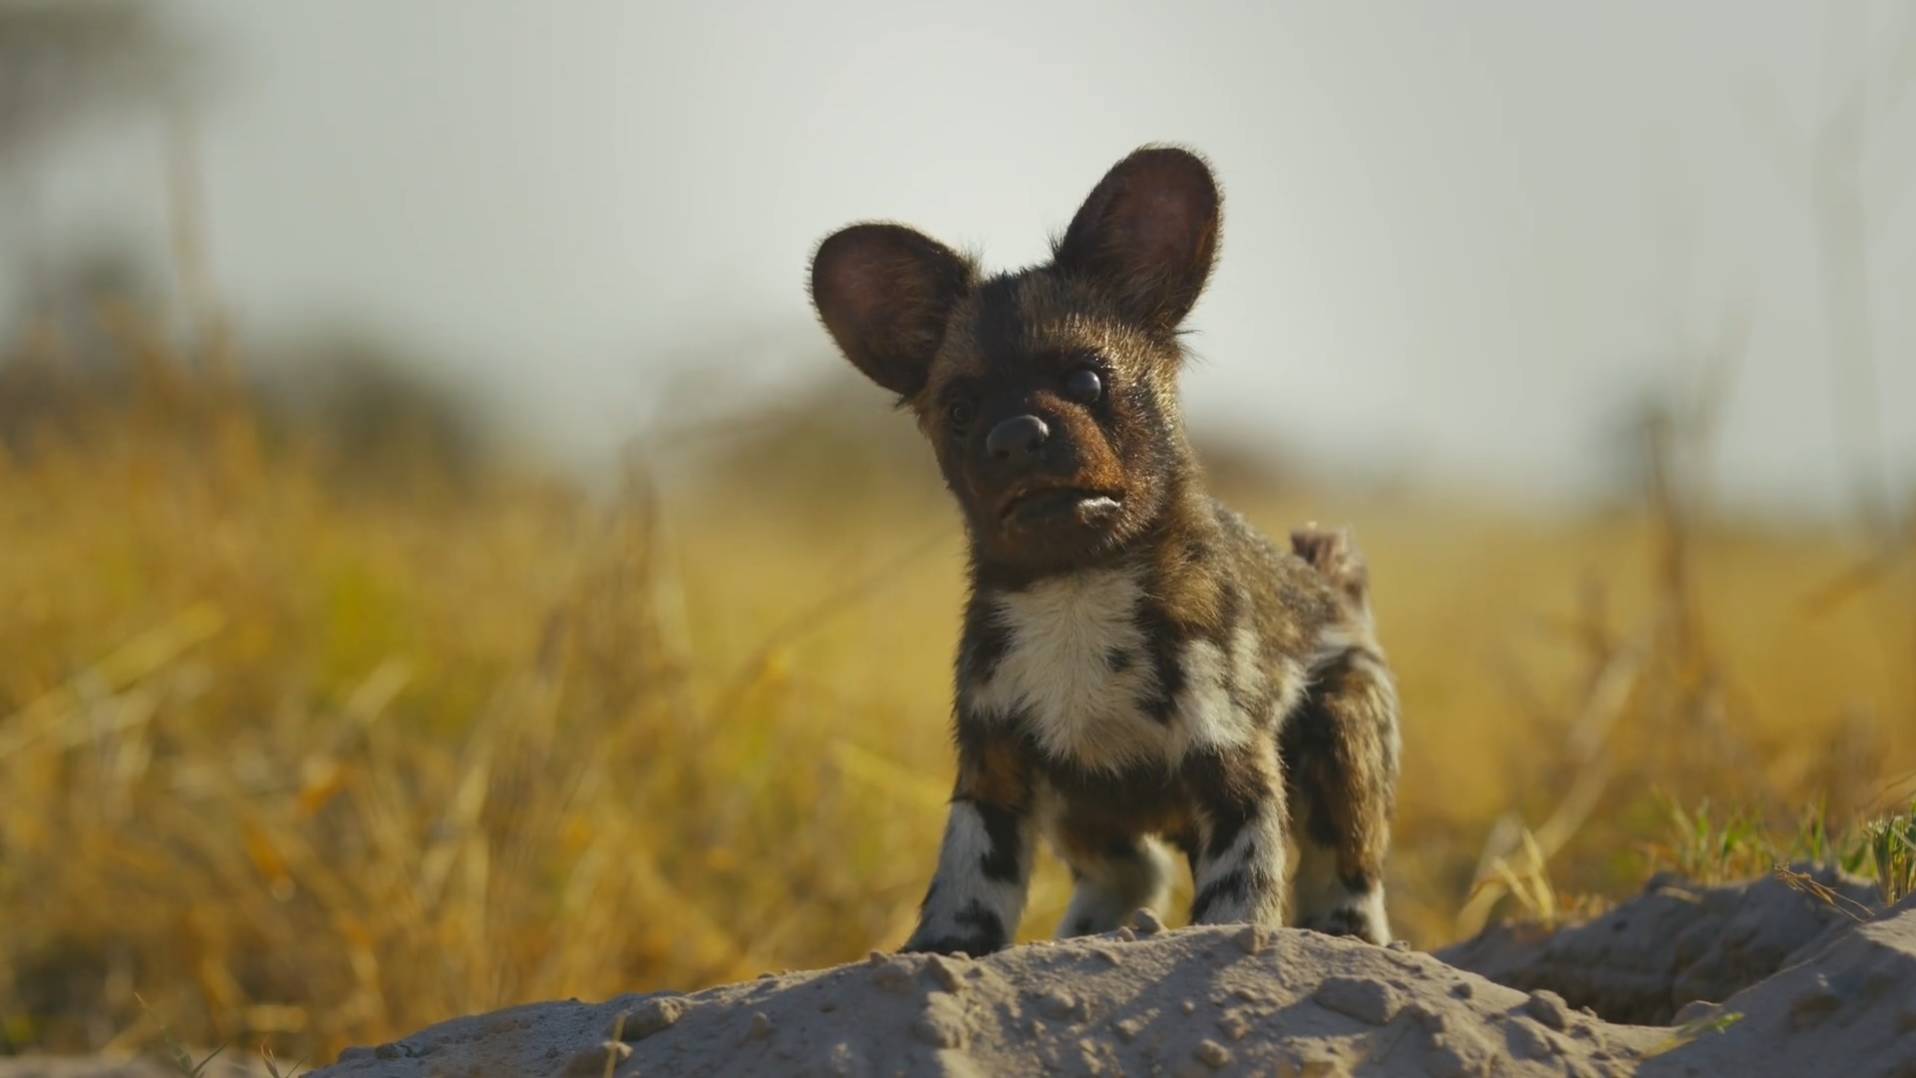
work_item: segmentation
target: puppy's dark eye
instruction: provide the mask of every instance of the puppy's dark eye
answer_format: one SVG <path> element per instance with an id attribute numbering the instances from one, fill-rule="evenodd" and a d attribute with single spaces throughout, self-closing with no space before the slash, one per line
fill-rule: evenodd
<path id="1" fill-rule="evenodd" d="M 948 420 L 955 427 L 963 427 L 969 424 L 974 417 L 975 410 L 971 401 L 962 399 L 953 401 L 947 405 Z"/>
<path id="2" fill-rule="evenodd" d="M 1103 381 L 1098 372 L 1085 366 L 1074 371 L 1066 377 L 1063 388 L 1066 396 L 1075 401 L 1086 404 L 1094 403 L 1102 394 L 1104 386 Z"/>

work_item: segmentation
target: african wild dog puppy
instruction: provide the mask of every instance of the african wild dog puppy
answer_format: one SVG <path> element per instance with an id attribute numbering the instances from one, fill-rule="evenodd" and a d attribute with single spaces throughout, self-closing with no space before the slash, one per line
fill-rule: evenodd
<path id="1" fill-rule="evenodd" d="M 1164 902 L 1169 867 L 1155 835 L 1183 850 L 1194 876 L 1193 922 L 1284 923 L 1287 830 L 1297 841 L 1296 912 L 1302 925 L 1385 943 L 1389 938 L 1381 880 L 1398 766 L 1397 699 L 1372 628 L 1363 562 L 1341 533 L 1304 530 L 1281 552 L 1207 495 L 1179 413 L 1180 325 L 1206 284 L 1218 243 L 1221 196 L 1204 161 L 1182 149 L 1145 147 L 1113 166 L 1074 217 L 1045 265 L 991 277 L 942 244 L 894 223 L 855 224 L 825 239 L 812 264 L 811 294 L 824 325 L 852 364 L 914 411 L 968 525 L 971 586 L 956 667 L 957 780 L 938 866 L 907 949 L 982 954 L 1004 946 L 1019 925 L 1038 834 L 1044 831 L 1077 880 L 1061 936 L 1110 931 L 1135 909 Z"/>

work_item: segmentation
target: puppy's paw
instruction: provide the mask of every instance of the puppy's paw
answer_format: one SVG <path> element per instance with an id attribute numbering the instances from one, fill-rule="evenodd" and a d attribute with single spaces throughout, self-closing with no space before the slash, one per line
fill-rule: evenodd
<path id="1" fill-rule="evenodd" d="M 1347 901 L 1304 920 L 1301 927 L 1329 935 L 1354 937 L 1381 946 L 1390 944 L 1392 938 L 1380 895 L 1352 895 Z"/>
<path id="2" fill-rule="evenodd" d="M 900 948 L 900 953 L 931 953 L 949 956 L 960 955 L 968 957 L 980 957 L 1002 948 L 1002 943 L 981 935 L 915 935 Z"/>

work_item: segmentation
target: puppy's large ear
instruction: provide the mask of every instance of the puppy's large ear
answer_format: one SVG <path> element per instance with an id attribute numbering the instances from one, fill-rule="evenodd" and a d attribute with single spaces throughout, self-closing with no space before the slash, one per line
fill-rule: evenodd
<path id="1" fill-rule="evenodd" d="M 969 291 L 975 274 L 972 265 L 948 248 L 908 228 L 890 224 L 858 224 L 828 236 L 812 259 L 811 296 L 823 323 L 848 359 L 874 383 L 909 398 L 923 388 L 953 305 Z"/>
<path id="2" fill-rule="evenodd" d="M 1081 207 L 1054 251 L 1057 266 L 1064 272 L 1097 281 L 1114 296 L 1127 316 L 1154 330 L 1168 333 L 1175 329 L 1196 302 L 1206 282 L 1216 255 L 1222 197 L 1205 161 L 1188 151 L 1167 147 L 1146 147 L 1136 151 L 1112 167 Z"/>

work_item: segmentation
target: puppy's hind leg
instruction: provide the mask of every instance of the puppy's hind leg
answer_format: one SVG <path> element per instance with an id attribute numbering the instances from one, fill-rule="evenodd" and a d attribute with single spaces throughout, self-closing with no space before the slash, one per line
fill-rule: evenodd
<path id="1" fill-rule="evenodd" d="M 1192 838 L 1194 889 L 1191 918 L 1193 924 L 1249 923 L 1272 928 L 1283 925 L 1285 900 L 1284 886 L 1286 863 L 1286 795 L 1276 746 L 1260 737 L 1257 741 L 1230 751 L 1197 753 L 1185 763 L 1186 779 L 1196 796 L 1195 832 Z"/>
<path id="2" fill-rule="evenodd" d="M 1382 880 L 1399 766 L 1398 703 L 1394 681 L 1371 632 L 1365 564 L 1344 533 L 1312 530 L 1293 534 L 1293 549 L 1331 579 L 1345 597 L 1349 622 L 1333 635 L 1341 642 L 1320 662 L 1305 700 L 1286 720 L 1280 740 L 1299 859 L 1294 883 L 1297 924 L 1328 933 L 1357 936 L 1382 945 L 1390 940 Z"/>
<path id="3" fill-rule="evenodd" d="M 1092 845 L 1061 836 L 1057 846 L 1070 867 L 1074 882 L 1072 899 L 1058 929 L 1058 939 L 1116 930 L 1140 907 L 1160 913 L 1169 896 L 1171 862 L 1162 848 L 1149 838 L 1131 837 L 1111 839 Z"/>

